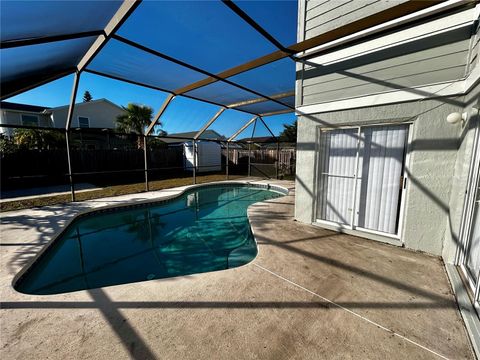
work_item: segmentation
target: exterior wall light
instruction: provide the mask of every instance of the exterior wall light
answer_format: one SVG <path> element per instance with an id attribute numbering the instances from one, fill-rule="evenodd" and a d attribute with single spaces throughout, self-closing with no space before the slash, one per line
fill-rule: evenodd
<path id="1" fill-rule="evenodd" d="M 446 121 L 451 124 L 455 124 L 461 121 L 462 125 L 473 116 L 477 115 L 478 113 L 478 109 L 476 108 L 472 108 L 469 112 L 465 112 L 461 113 L 457 112 L 451 113 L 447 116 Z"/>
<path id="2" fill-rule="evenodd" d="M 465 112 L 463 113 L 456 112 L 449 114 L 446 119 L 447 122 L 451 124 L 455 124 L 461 121 L 465 121 L 467 118 L 467 113 Z"/>

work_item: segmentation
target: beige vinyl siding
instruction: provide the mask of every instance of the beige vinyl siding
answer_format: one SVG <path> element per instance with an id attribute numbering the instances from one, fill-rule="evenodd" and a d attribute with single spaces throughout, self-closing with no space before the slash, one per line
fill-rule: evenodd
<path id="1" fill-rule="evenodd" d="M 317 0 L 307 0 L 305 20 L 305 39 L 311 38 L 352 22 L 390 8 L 406 1 L 407 0 L 392 0 L 388 1 L 382 0 L 331 0 L 327 1 Z"/>
<path id="2" fill-rule="evenodd" d="M 46 115 L 38 113 L 29 112 L 25 112 L 13 110 L 2 110 L 2 119 L 1 123 L 5 124 L 14 125 L 23 125 L 22 120 L 22 115 L 27 115 L 34 116 L 38 117 L 38 127 L 52 127 L 52 123 L 49 115 Z"/>
<path id="3" fill-rule="evenodd" d="M 115 129 L 117 116 L 124 113 L 122 109 L 106 101 L 101 100 L 97 100 L 87 103 L 82 103 L 78 104 L 74 107 L 74 111 L 72 119 L 71 127 L 75 128 L 79 127 L 78 117 L 84 117 L 89 118 L 89 128 L 104 128 Z M 68 111 L 68 106 L 52 109 L 54 123 L 56 128 L 61 128 L 65 127 Z"/>
<path id="4" fill-rule="evenodd" d="M 388 58 L 389 49 L 382 54 L 368 54 L 325 65 L 318 65 L 314 68 L 310 67 L 303 73 L 303 105 L 332 101 L 410 87 L 420 86 L 459 79 L 464 77 L 468 58 L 469 40 L 468 38 L 450 43 L 446 34 L 445 37 L 446 44 L 394 57 Z M 379 61 L 369 61 L 378 58 L 384 58 Z M 354 66 L 358 64 L 365 64 L 360 66 Z"/>

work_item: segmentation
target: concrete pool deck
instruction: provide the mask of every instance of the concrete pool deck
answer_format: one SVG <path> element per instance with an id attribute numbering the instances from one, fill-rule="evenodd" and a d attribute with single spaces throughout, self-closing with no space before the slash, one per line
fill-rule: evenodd
<path id="1" fill-rule="evenodd" d="M 33 209 L 1 213 L 0 323 L 1 359 L 10 359 L 252 359 L 344 359 L 348 358 L 389 359 L 428 359 L 432 358 L 469 359 L 474 357 L 442 263 L 440 259 L 400 248 L 295 222 L 293 218 L 294 191 L 292 181 L 269 181 L 290 188 L 291 193 L 287 196 L 252 205 L 249 209 L 249 217 L 259 248 L 259 254 L 253 262 L 242 267 L 223 271 L 122 285 L 58 295 L 35 296 L 18 293 L 11 286 L 12 278 L 51 238 L 73 216 L 79 212 L 97 206 L 150 199 L 177 193 L 179 188 Z"/>

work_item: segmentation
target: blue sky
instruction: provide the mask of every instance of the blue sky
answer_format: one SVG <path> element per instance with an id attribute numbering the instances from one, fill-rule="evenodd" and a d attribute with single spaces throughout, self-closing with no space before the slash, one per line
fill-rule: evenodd
<path id="1" fill-rule="evenodd" d="M 217 1 L 145 1 L 136 10 L 120 29 L 117 34 L 214 73 L 277 50 L 273 46 L 223 4 Z M 86 73 L 82 73 L 77 99 L 81 101 L 85 90 L 89 90 L 94 99 L 105 98 L 119 105 L 126 105 L 130 102 L 148 105 L 156 112 L 167 95 L 162 92 Z M 237 5 L 245 11 L 285 46 L 295 43 L 297 15 L 296 10 L 297 5 L 296 1 L 236 1 Z M 218 110 L 216 106 L 178 96 L 171 104 L 162 118 L 165 130 L 169 133 L 198 130 Z M 11 98 L 7 101 L 52 107 L 68 104 L 74 76 L 68 76 L 56 81 Z M 258 91 L 267 94 L 279 92 L 288 86 L 294 87 L 294 71 L 281 71 L 286 67 L 279 62 L 279 67 L 270 67 L 270 71 L 263 74 L 253 72 L 237 79 Z M 230 135 L 251 118 L 251 115 L 227 109 L 211 128 L 224 135 Z M 275 134 L 281 133 L 284 123 L 291 123 L 296 119 L 293 113 L 264 118 Z M 129 67 L 135 57 L 127 59 L 111 59 L 116 61 L 114 70 L 125 69 L 134 77 L 135 73 Z M 180 81 L 182 74 L 169 73 L 164 76 L 155 76 L 156 86 L 163 87 L 161 81 Z M 268 136 L 268 131 L 259 124 L 254 136 Z M 162 72 L 159 67 L 151 64 L 156 73 Z M 179 83 L 175 88 L 185 85 Z M 96 63 L 102 63 L 101 57 Z"/>

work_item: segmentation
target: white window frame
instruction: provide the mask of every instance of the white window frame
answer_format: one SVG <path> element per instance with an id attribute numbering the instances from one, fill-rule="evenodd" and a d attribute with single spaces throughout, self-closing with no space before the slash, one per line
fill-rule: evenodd
<path id="1" fill-rule="evenodd" d="M 26 125 L 24 121 L 24 117 L 28 116 L 36 118 L 36 124 L 35 126 L 39 127 L 39 116 L 34 114 L 21 114 L 21 119 L 23 127 L 24 126 L 32 126 L 30 125 Z"/>
<path id="2" fill-rule="evenodd" d="M 324 127 L 318 126 L 317 136 L 316 163 L 316 178 L 315 183 L 316 190 L 314 196 L 314 223 L 321 226 L 322 225 L 339 229 L 344 229 L 354 233 L 367 235 L 370 234 L 378 236 L 381 238 L 391 239 L 402 244 L 404 243 L 403 235 L 404 211 L 406 201 L 408 178 L 407 172 L 410 159 L 410 153 L 413 131 L 413 121 L 406 122 L 394 122 L 367 124 L 352 125 L 333 127 Z M 320 137 L 322 131 L 329 131 L 343 129 L 358 129 L 358 138 L 360 138 L 361 129 L 365 127 L 384 126 L 391 126 L 393 125 L 408 125 L 408 130 L 406 148 L 406 152 L 404 160 L 403 183 L 400 198 L 400 203 L 398 229 L 396 234 L 392 234 L 370 229 L 364 228 L 354 225 L 354 220 L 356 209 L 356 194 L 358 170 L 358 158 L 359 156 L 358 145 L 357 150 L 355 164 L 355 173 L 354 178 L 355 182 L 354 193 L 352 200 L 352 219 L 350 225 L 319 219 L 317 212 L 318 210 L 318 192 L 319 174 L 320 170 L 319 165 L 319 155 Z"/>
<path id="3" fill-rule="evenodd" d="M 79 128 L 90 128 L 90 117 L 84 116 L 77 116 L 77 119 Z M 80 118 L 87 119 L 88 123 L 88 126 L 86 127 L 82 127 L 80 123 Z"/>
<path id="4" fill-rule="evenodd" d="M 466 249 L 468 249 L 472 227 L 473 217 L 478 180 L 480 176 L 480 162 L 478 161 L 480 158 L 480 121 L 477 122 L 474 137 L 474 141 L 466 190 L 467 190 L 467 196 L 464 207 L 462 216 L 462 220 L 459 237 L 460 241 L 457 247 L 456 263 L 473 295 L 473 304 L 480 316 L 480 303 L 479 299 L 480 293 L 480 275 L 476 284 L 470 272 L 466 267 L 465 263 L 466 259 Z"/>

